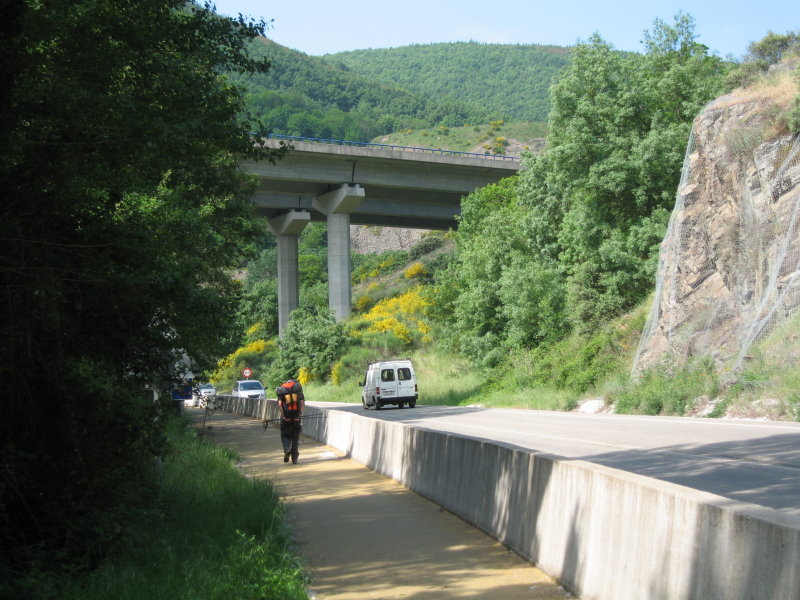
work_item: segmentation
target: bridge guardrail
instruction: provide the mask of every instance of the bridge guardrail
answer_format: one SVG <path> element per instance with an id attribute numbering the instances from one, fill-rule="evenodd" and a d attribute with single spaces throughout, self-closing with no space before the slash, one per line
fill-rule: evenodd
<path id="1" fill-rule="evenodd" d="M 432 153 L 445 155 L 464 156 L 486 159 L 519 162 L 521 157 L 507 155 L 499 155 L 475 153 L 469 152 L 396 145 L 367 142 L 361 142 L 320 138 L 315 138 L 274 134 L 269 134 L 267 139 L 272 139 L 303 142 L 318 143 L 333 145 L 339 145 L 369 148 L 379 148 L 406 151 L 412 151 Z"/>

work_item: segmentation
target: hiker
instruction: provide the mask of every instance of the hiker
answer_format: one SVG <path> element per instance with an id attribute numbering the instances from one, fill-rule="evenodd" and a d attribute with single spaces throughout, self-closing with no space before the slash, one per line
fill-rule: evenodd
<path id="1" fill-rule="evenodd" d="M 299 437 L 302 429 L 301 418 L 304 407 L 304 396 L 301 384 L 294 379 L 290 379 L 276 389 L 278 406 L 281 414 L 281 439 L 283 447 L 285 464 L 291 458 L 293 464 L 297 464 L 299 453 Z"/>

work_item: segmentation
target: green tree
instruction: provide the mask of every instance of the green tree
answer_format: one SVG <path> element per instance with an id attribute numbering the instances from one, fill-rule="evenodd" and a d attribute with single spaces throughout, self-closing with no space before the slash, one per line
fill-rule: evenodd
<path id="1" fill-rule="evenodd" d="M 226 351 L 238 289 L 228 276 L 258 232 L 248 200 L 254 184 L 237 167 L 241 157 L 275 159 L 252 144 L 251 125 L 238 117 L 244 107 L 242 95 L 222 71 L 267 69 L 268 63 L 247 57 L 245 42 L 264 31 L 264 24 L 219 18 L 207 8 L 179 0 L 142 0 L 134 3 L 105 0 L 49 0 L 5 4 L 0 143 L 0 282 L 1 311 L 0 383 L 4 391 L 0 460 L 4 470 L 0 485 L 0 595 L 15 595 L 7 588 L 40 552 L 47 552 L 49 566 L 88 566 L 103 556 L 117 529 L 114 523 L 147 487 L 153 452 L 161 452 L 152 392 L 144 395 L 145 386 L 170 381 L 177 356 L 186 352 L 199 373 Z"/>
<path id="2" fill-rule="evenodd" d="M 465 104 L 472 107 L 485 107 L 480 111 L 472 108 L 473 113 L 483 113 L 492 119 L 506 118 L 544 122 L 549 110 L 548 88 L 555 74 L 570 61 L 570 49 L 564 47 L 518 44 L 512 45 L 471 42 L 456 42 L 408 46 L 396 48 L 359 50 L 344 52 L 323 57 L 326 62 L 338 66 L 346 65 L 351 73 L 356 73 L 387 86 L 400 87 L 427 98 L 438 99 L 438 113 L 433 123 L 440 123 L 451 127 L 463 125 Z M 425 119 L 434 117 L 434 112 L 428 109 L 424 115 Z M 479 121 L 467 119 L 469 123 L 488 122 L 487 117 Z M 406 110 L 394 113 L 400 115 L 411 114 Z"/>
<path id="3" fill-rule="evenodd" d="M 787 31 L 786 34 L 779 34 L 769 31 L 767 35 L 758 42 L 752 42 L 748 47 L 748 51 L 747 60 L 759 63 L 765 68 L 770 65 L 779 63 L 785 55 L 800 53 L 800 31 Z"/>
<path id="4" fill-rule="evenodd" d="M 497 184 L 487 186 L 471 194 L 462 201 L 462 211 L 455 237 L 458 249 L 456 259 L 439 279 L 431 312 L 431 316 L 447 325 L 444 329 L 451 344 L 465 354 L 488 365 L 496 363 L 504 354 L 505 342 L 509 328 L 521 325 L 526 333 L 537 326 L 536 322 L 521 323 L 524 319 L 513 318 L 513 326 L 508 319 L 514 309 L 504 310 L 503 299 L 515 293 L 512 289 L 517 281 L 512 275 L 503 276 L 512 265 L 518 264 L 515 259 L 526 255 L 528 251 L 519 227 L 519 221 L 523 213 L 518 201 L 516 178 L 509 178 Z M 527 333 L 513 334 L 528 338 Z"/>
<path id="5" fill-rule="evenodd" d="M 261 369 L 267 373 L 268 381 L 281 381 L 290 377 L 297 377 L 303 368 L 313 379 L 324 379 L 340 356 L 347 339 L 343 325 L 336 322 L 333 312 L 327 309 L 316 312 L 302 309 L 293 310 L 289 323 L 282 333 L 278 343 L 279 352 L 276 360 L 266 368 Z"/>
<path id="6" fill-rule="evenodd" d="M 625 54 L 617 52 L 597 34 L 575 48 L 571 65 L 564 70 L 552 88 L 552 109 L 547 150 L 521 177 L 522 202 L 532 207 L 526 225 L 539 254 L 557 258 L 569 279 L 566 310 L 579 329 L 587 330 L 636 304 L 649 290 L 659 240 L 666 222 L 665 214 L 672 206 L 692 119 L 705 103 L 723 91 L 725 70 L 719 58 L 708 54 L 707 48 L 695 42 L 693 18 L 679 12 L 672 27 L 656 19 L 653 30 L 644 34 L 646 54 Z"/>
<path id="7" fill-rule="evenodd" d="M 506 359 L 510 351 L 554 343 L 573 330 L 585 334 L 639 302 L 652 288 L 659 247 L 672 206 L 692 119 L 704 104 L 724 90 L 724 69 L 720 59 L 695 42 L 693 18 L 679 12 L 672 27 L 657 19 L 652 30 L 644 35 L 646 54 L 620 53 L 597 34 L 571 51 L 571 63 L 559 73 L 551 89 L 551 108 L 546 151 L 529 159 L 518 177 L 477 191 L 464 200 L 457 238 L 457 257 L 438 280 L 432 315 L 444 326 L 452 346 L 489 366 Z"/>
<path id="8" fill-rule="evenodd" d="M 252 332 L 245 335 L 245 341 L 249 342 L 255 339 L 268 339 L 276 335 L 278 330 L 278 301 L 277 278 L 270 278 L 259 281 L 251 286 L 243 295 L 238 310 L 237 323 L 241 331 Z"/>

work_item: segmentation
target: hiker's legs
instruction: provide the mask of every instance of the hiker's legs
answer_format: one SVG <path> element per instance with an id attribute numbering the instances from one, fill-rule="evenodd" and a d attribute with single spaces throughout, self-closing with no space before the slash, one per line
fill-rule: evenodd
<path id="1" fill-rule="evenodd" d="M 282 421 L 280 426 L 282 447 L 285 455 L 290 453 L 292 448 L 293 434 L 293 422 L 286 420 Z"/>
<path id="2" fill-rule="evenodd" d="M 293 426 L 291 436 L 291 455 L 292 459 L 296 462 L 298 458 L 299 454 L 299 439 L 302 428 L 300 421 L 293 423 Z"/>

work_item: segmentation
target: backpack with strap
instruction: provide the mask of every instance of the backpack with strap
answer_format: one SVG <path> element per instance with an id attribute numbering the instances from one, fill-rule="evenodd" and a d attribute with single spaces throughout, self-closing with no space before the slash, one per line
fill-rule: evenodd
<path id="1" fill-rule="evenodd" d="M 277 388 L 278 399 L 284 403 L 284 412 L 287 417 L 296 418 L 300 416 L 300 402 L 302 389 L 298 383 L 294 381 L 287 381 Z"/>

